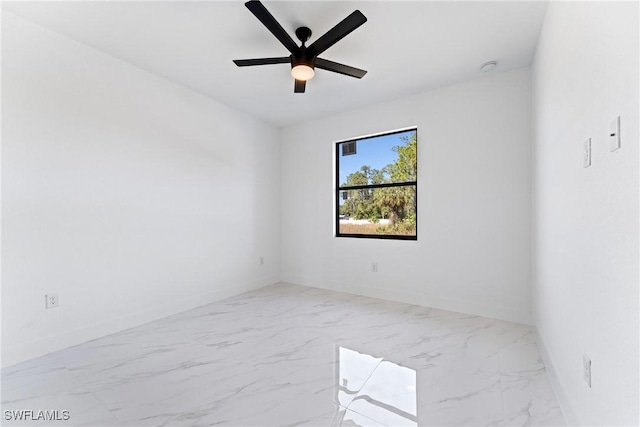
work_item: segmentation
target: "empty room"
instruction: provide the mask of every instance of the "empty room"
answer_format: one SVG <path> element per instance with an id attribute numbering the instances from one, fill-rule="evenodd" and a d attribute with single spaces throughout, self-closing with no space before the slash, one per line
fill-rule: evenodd
<path id="1" fill-rule="evenodd" d="M 1 1 L 1 426 L 640 426 L 639 1 L 203 1 Z"/>

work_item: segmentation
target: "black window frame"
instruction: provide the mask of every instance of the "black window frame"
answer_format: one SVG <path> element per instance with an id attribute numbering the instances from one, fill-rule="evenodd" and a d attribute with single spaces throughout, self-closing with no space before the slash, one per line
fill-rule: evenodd
<path id="1" fill-rule="evenodd" d="M 343 140 L 335 142 L 335 198 L 334 202 L 335 228 L 335 237 L 362 238 L 374 239 L 403 240 L 417 241 L 418 235 L 418 171 L 416 166 L 416 180 L 394 183 L 374 184 L 351 186 L 340 186 L 340 169 L 341 145 L 350 142 L 357 142 L 380 137 L 402 133 L 410 131 L 415 131 L 416 137 L 416 165 L 418 162 L 417 143 L 418 139 L 418 127 L 409 127 L 403 129 Z M 416 219 L 416 231 L 414 235 L 368 234 L 340 233 L 340 191 L 349 190 L 370 189 L 396 187 L 406 187 L 411 186 L 415 187 L 414 207 Z"/>

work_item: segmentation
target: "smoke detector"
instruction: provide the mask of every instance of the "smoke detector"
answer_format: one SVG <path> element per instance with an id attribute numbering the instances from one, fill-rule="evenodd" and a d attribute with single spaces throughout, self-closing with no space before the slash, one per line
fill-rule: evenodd
<path id="1" fill-rule="evenodd" d="M 496 69 L 497 65 L 497 61 L 487 61 L 489 62 L 485 62 L 480 68 L 482 72 L 487 73 L 492 71 Z"/>

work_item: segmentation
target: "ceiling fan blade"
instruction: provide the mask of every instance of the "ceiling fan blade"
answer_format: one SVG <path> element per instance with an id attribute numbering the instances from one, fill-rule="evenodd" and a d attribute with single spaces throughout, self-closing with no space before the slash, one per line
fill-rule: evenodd
<path id="1" fill-rule="evenodd" d="M 320 58 L 316 58 L 315 63 L 315 67 L 321 69 L 338 73 L 357 78 L 362 78 L 368 71 L 346 65 L 327 60 Z"/>
<path id="2" fill-rule="evenodd" d="M 290 36 L 276 20 L 260 1 L 256 0 L 245 2 L 245 5 L 263 24 L 286 48 L 289 52 L 294 53 L 298 50 L 298 46 Z"/>
<path id="3" fill-rule="evenodd" d="M 367 18 L 358 10 L 356 10 L 309 46 L 309 50 L 312 50 L 314 56 L 319 55 L 367 21 Z"/>
<path id="4" fill-rule="evenodd" d="M 290 57 L 276 57 L 274 58 L 264 58 L 250 59 L 232 60 L 236 65 L 240 67 L 262 65 L 290 63 L 291 60 Z"/>
<path id="5" fill-rule="evenodd" d="M 294 93 L 303 93 L 305 92 L 306 82 L 307 81 L 297 80 L 296 78 L 294 88 Z"/>

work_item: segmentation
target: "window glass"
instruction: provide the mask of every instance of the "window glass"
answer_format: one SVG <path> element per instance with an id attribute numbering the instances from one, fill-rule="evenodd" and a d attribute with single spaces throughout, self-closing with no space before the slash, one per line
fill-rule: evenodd
<path id="1" fill-rule="evenodd" d="M 417 239 L 417 129 L 403 131 L 337 143 L 336 152 L 337 163 L 336 222 L 336 236 L 341 237 L 367 237 Z"/>

